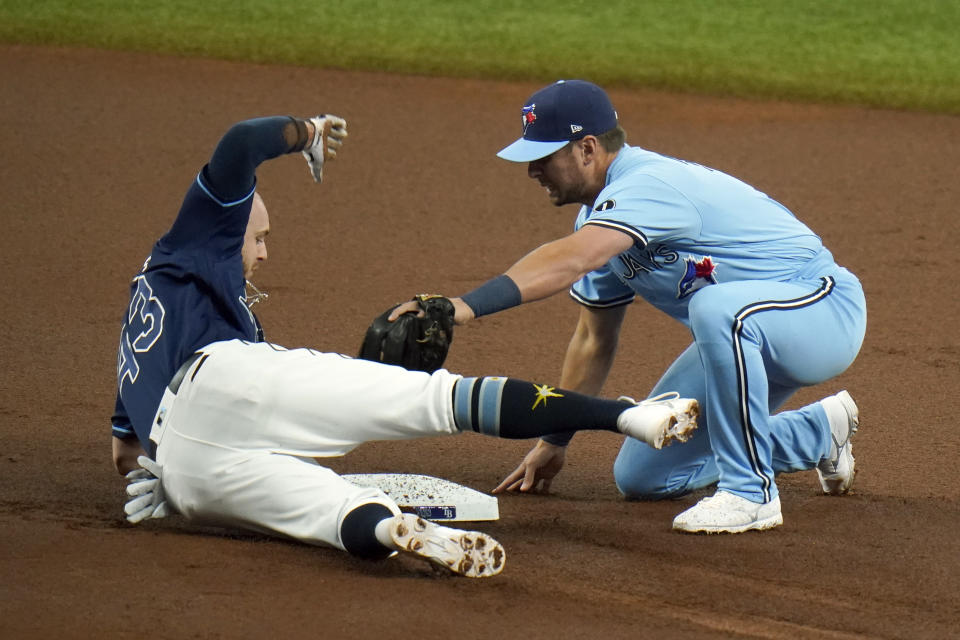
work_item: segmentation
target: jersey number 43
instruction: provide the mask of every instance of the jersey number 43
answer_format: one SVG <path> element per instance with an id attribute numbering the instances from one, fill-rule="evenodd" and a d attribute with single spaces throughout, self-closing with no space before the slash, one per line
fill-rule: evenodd
<path id="1" fill-rule="evenodd" d="M 134 279 L 135 286 L 125 323 L 121 331 L 120 347 L 118 353 L 118 383 L 121 387 L 125 379 L 129 379 L 131 383 L 135 383 L 139 374 L 139 367 L 135 354 L 148 352 L 154 345 L 162 334 L 165 311 L 161 301 L 154 296 L 152 288 L 142 274 Z"/>

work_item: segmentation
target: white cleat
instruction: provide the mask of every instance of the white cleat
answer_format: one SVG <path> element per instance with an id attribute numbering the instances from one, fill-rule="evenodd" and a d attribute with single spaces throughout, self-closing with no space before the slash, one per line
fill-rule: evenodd
<path id="1" fill-rule="evenodd" d="M 617 426 L 620 432 L 646 443 L 655 449 L 660 449 L 674 441 L 686 442 L 697 427 L 697 420 L 699 413 L 699 405 L 696 399 L 680 398 L 678 392 L 668 392 L 638 403 L 630 397 L 622 396 L 618 399 L 636 405 L 620 414 L 617 421 Z"/>
<path id="2" fill-rule="evenodd" d="M 490 577 L 499 574 L 503 569 L 505 562 L 505 552 L 501 544 L 491 537 L 483 533 L 456 529 L 442 526 L 414 515 L 405 513 L 395 517 L 390 525 L 390 535 L 398 550 L 412 554 L 457 574 L 472 578 Z"/>
<path id="3" fill-rule="evenodd" d="M 694 533 L 740 533 L 750 530 L 764 530 L 773 528 L 783 523 L 779 496 L 769 503 L 756 503 L 726 491 L 719 490 L 712 496 L 703 498 L 697 504 L 676 516 L 673 522 L 673 530 Z"/>
<path id="4" fill-rule="evenodd" d="M 827 415 L 830 426 L 832 443 L 829 455 L 818 463 L 817 470 L 823 491 L 830 495 L 842 495 L 848 492 L 854 482 L 855 474 L 855 462 L 852 452 L 851 436 L 857 431 L 859 424 L 859 412 L 857 406 L 848 392 L 844 390 L 820 401 Z"/>

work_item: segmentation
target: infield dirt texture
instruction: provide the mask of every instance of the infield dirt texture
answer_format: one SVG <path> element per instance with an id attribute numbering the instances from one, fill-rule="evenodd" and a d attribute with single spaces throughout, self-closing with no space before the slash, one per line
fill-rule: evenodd
<path id="1" fill-rule="evenodd" d="M 123 482 L 111 467 L 109 419 L 114 399 L 115 346 L 129 279 L 175 215 L 187 186 L 231 122 L 258 115 L 336 113 L 348 119 L 351 138 L 319 188 L 298 156 L 262 166 L 259 186 L 271 212 L 270 260 L 256 282 L 271 298 L 259 309 L 270 340 L 354 354 L 368 321 L 389 304 L 419 292 L 462 293 L 508 267 L 515 258 L 572 228 L 574 208 L 554 209 L 523 168 L 493 156 L 519 133 L 519 105 L 539 84 L 483 82 L 275 67 L 104 52 L 0 46 L 0 217 L 0 291 L 2 295 L 0 444 L 0 638 L 766 638 L 943 638 L 955 635 L 960 601 L 960 393 L 960 252 L 957 247 L 960 151 L 960 117 L 611 90 L 631 143 L 715 167 L 744 179 L 789 206 L 865 284 L 869 313 L 867 337 L 858 360 L 841 378 L 796 395 L 792 408 L 847 387 L 860 404 L 862 421 L 854 446 L 859 474 L 851 496 L 821 496 L 815 471 L 780 477 L 785 525 L 771 532 L 716 538 L 671 533 L 671 518 L 701 496 L 656 503 L 625 502 L 613 486 L 611 467 L 622 438 L 608 433 L 579 434 L 552 495 L 503 496 L 499 521 L 479 526 L 504 542 L 509 558 L 503 575 L 483 582 L 438 575 L 408 557 L 373 565 L 333 551 L 255 536 L 190 527 L 177 517 L 135 528 L 122 520 Z M 558 297 L 480 321 L 459 331 L 447 367 L 466 374 L 496 373 L 555 382 L 578 309 L 566 296 Z M 331 466 L 342 473 L 405 472 L 431 474 L 489 491 L 513 468 L 532 444 L 471 436 L 363 446 Z M 643 396 L 690 338 L 682 327 L 639 303 L 629 311 L 618 359 L 604 394 Z"/>

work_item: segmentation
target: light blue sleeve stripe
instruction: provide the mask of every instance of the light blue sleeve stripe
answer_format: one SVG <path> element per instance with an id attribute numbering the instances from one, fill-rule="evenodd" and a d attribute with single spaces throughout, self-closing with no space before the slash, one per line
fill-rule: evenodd
<path id="1" fill-rule="evenodd" d="M 112 436 L 122 439 L 126 439 L 134 436 L 135 433 L 132 427 L 126 426 L 116 425 L 112 425 Z"/>
<path id="2" fill-rule="evenodd" d="M 507 378 L 503 377 L 485 377 L 481 383 L 478 413 L 478 422 L 481 433 L 492 436 L 499 436 L 501 426 L 499 421 L 502 395 L 502 390 Z"/>
<path id="3" fill-rule="evenodd" d="M 457 428 L 461 431 L 472 431 L 471 401 L 473 389 L 477 379 L 476 377 L 464 377 L 457 382 L 454 399 L 454 417 Z"/>
<path id="4" fill-rule="evenodd" d="M 225 203 L 215 196 L 204 184 L 199 172 L 196 179 L 198 185 L 207 195 L 210 198 L 220 206 L 225 208 L 234 206 L 239 204 L 250 198 L 253 194 L 256 188 L 256 183 L 247 195 L 240 199 L 233 202 Z"/>

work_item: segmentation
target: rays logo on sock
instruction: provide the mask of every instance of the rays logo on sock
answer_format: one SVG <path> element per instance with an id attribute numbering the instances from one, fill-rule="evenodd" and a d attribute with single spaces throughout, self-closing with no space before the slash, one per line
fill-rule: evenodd
<path id="1" fill-rule="evenodd" d="M 705 256 L 699 260 L 692 256 L 684 258 L 686 267 L 685 272 L 678 285 L 678 298 L 682 299 L 704 287 L 718 282 L 715 276 L 716 266 L 712 261 L 711 256 Z"/>
<path id="2" fill-rule="evenodd" d="M 523 131 L 525 135 L 528 126 L 532 124 L 536 121 L 537 117 L 534 111 L 536 106 L 535 103 L 528 106 L 522 107 L 522 111 Z"/>
<path id="3" fill-rule="evenodd" d="M 532 410 L 536 409 L 538 405 L 542 403 L 546 407 L 548 397 L 549 398 L 560 398 L 564 397 L 563 394 L 557 393 L 554 387 L 551 387 L 545 384 L 541 385 L 533 384 L 536 391 L 536 399 L 531 409 Z"/>

